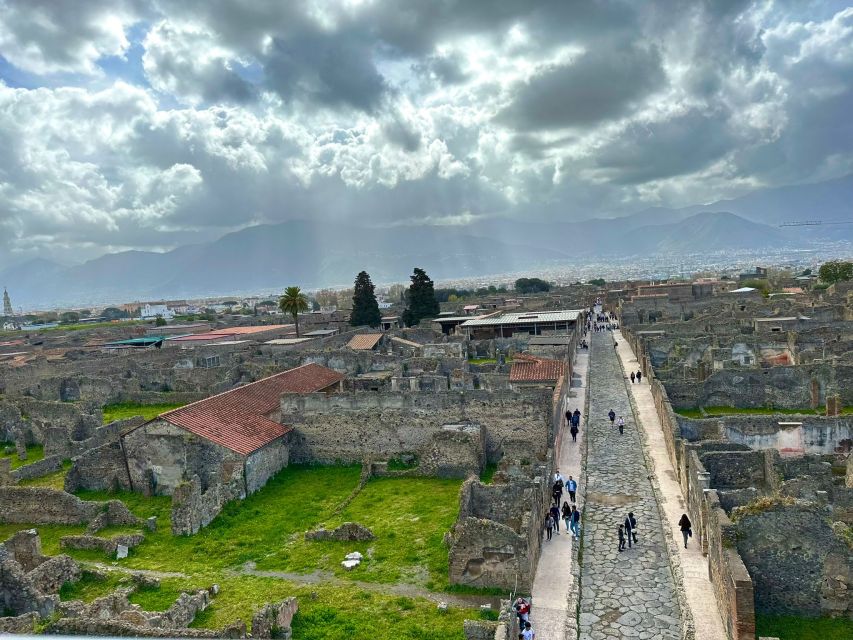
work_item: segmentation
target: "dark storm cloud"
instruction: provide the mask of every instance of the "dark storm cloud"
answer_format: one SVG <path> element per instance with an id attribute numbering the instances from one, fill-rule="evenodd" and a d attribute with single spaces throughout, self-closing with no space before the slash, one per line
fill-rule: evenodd
<path id="1" fill-rule="evenodd" d="M 661 65 L 660 55 L 655 48 L 642 48 L 636 46 L 614 49 L 592 50 L 580 55 L 570 62 L 558 65 L 549 65 L 518 88 L 512 103 L 498 114 L 496 121 L 522 131 L 584 126 L 625 115 L 645 97 L 662 87 L 666 77 Z"/>

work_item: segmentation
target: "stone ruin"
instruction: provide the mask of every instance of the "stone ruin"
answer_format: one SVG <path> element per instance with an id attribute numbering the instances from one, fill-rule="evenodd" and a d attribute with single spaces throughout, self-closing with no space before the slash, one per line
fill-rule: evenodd
<path id="1" fill-rule="evenodd" d="M 370 529 L 360 524 L 351 522 L 346 522 L 332 530 L 328 530 L 322 527 L 305 533 L 305 539 L 312 541 L 328 540 L 343 541 L 366 541 L 373 540 L 375 536 Z"/>

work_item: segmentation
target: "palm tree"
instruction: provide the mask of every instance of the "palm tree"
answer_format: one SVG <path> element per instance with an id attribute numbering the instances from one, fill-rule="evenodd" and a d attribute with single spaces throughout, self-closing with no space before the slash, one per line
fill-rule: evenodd
<path id="1" fill-rule="evenodd" d="M 279 300 L 279 307 L 283 313 L 289 313 L 293 317 L 296 328 L 296 334 L 299 338 L 298 314 L 308 310 L 309 306 L 307 298 L 301 291 L 300 287 L 296 286 L 291 286 L 286 288 L 284 293 Z"/>

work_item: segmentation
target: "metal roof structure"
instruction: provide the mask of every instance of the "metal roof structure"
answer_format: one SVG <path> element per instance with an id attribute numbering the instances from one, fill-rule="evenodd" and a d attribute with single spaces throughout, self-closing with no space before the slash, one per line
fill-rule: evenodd
<path id="1" fill-rule="evenodd" d="M 548 324 L 570 322 L 576 321 L 579 316 L 582 312 L 581 310 L 562 310 L 560 311 L 536 312 L 525 312 L 507 313 L 497 316 L 482 318 L 469 319 L 461 325 L 463 328 L 488 326 L 515 325 Z"/>

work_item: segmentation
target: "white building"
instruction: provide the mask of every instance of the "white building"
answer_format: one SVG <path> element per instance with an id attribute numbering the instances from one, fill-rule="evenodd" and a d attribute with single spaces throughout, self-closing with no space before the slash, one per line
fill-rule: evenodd
<path id="1" fill-rule="evenodd" d="M 141 307 L 140 313 L 142 319 L 154 319 L 159 316 L 166 320 L 170 320 L 174 318 L 175 314 L 173 310 L 169 308 L 164 304 L 153 304 L 147 303 Z"/>

